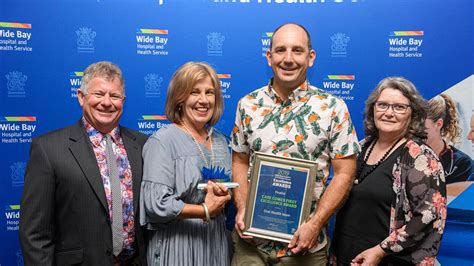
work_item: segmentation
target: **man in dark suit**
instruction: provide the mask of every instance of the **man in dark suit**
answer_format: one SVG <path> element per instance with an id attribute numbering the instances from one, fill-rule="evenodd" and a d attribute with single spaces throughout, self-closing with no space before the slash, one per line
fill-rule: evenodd
<path id="1" fill-rule="evenodd" d="M 109 62 L 99 62 L 91 65 L 85 70 L 81 87 L 77 92 L 79 103 L 83 110 L 83 117 L 74 125 L 57 130 L 36 138 L 32 142 L 21 204 L 20 227 L 20 238 L 25 265 L 128 265 L 145 264 L 145 251 L 143 235 L 138 222 L 140 185 L 142 176 L 142 147 L 147 138 L 145 135 L 118 125 L 125 98 L 124 83 L 121 71 L 117 66 Z"/>

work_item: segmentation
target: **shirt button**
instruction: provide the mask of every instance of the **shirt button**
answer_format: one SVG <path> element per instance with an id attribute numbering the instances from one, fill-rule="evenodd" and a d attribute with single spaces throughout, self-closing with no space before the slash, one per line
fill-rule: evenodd
<path id="1" fill-rule="evenodd" d="M 113 255 L 112 254 L 112 251 L 109 249 L 106 250 L 106 255 L 109 256 Z"/>

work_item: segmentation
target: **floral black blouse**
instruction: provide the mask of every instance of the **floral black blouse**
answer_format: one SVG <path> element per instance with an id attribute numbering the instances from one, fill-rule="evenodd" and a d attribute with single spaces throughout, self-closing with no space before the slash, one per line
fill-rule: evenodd
<path id="1" fill-rule="evenodd" d="M 409 251 L 409 255 L 412 262 L 418 265 L 433 265 L 438 252 L 445 224 L 447 209 L 446 188 L 443 168 L 438 158 L 432 150 L 424 144 L 409 140 L 406 144 L 392 171 L 393 177 L 393 189 L 396 195 L 391 207 L 390 228 L 390 235 L 379 244 L 385 252 L 390 254 Z"/>

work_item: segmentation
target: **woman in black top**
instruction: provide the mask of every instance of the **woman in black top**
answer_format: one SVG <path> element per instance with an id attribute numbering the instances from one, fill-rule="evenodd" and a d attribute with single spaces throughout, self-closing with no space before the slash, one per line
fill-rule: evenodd
<path id="1" fill-rule="evenodd" d="M 439 157 L 444 169 L 445 176 L 447 184 L 458 182 L 466 181 L 472 173 L 471 164 L 471 158 L 467 155 L 453 146 L 451 145 L 459 142 L 461 133 L 458 121 L 459 121 L 455 103 L 449 95 L 441 94 L 431 99 L 428 103 L 427 118 L 425 122 L 427 137 L 427 143 L 436 153 Z"/>
<path id="2" fill-rule="evenodd" d="M 391 77 L 381 81 L 367 100 L 364 117 L 364 129 L 366 137 L 363 143 L 363 151 L 359 156 L 354 186 L 345 204 L 337 214 L 334 242 L 334 249 L 338 265 L 412 265 L 416 264 L 433 265 L 438 251 L 446 216 L 446 191 L 442 166 L 433 151 L 421 141 L 424 137 L 425 102 L 411 82 L 403 78 Z"/>

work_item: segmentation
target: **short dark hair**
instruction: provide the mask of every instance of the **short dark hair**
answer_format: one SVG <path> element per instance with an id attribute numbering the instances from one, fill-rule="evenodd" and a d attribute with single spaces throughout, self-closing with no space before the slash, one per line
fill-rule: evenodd
<path id="1" fill-rule="evenodd" d="M 270 50 L 272 49 L 273 41 L 273 39 L 278 30 L 287 25 L 295 25 L 303 29 L 306 34 L 308 41 L 308 50 L 312 51 L 312 47 L 311 38 L 309 32 L 305 27 L 299 24 L 295 23 L 286 23 L 277 27 L 274 31 L 271 38 L 270 46 Z"/>
<path id="2" fill-rule="evenodd" d="M 381 94 L 383 90 L 389 88 L 400 91 L 409 101 L 410 108 L 412 109 L 410 121 L 404 137 L 411 139 L 422 140 L 426 139 L 425 127 L 426 111 L 427 104 L 423 97 L 420 94 L 413 83 L 402 77 L 387 77 L 380 82 L 366 100 L 364 116 L 364 132 L 366 137 L 370 141 L 378 137 L 378 130 L 375 125 L 374 118 L 374 106 Z"/>

